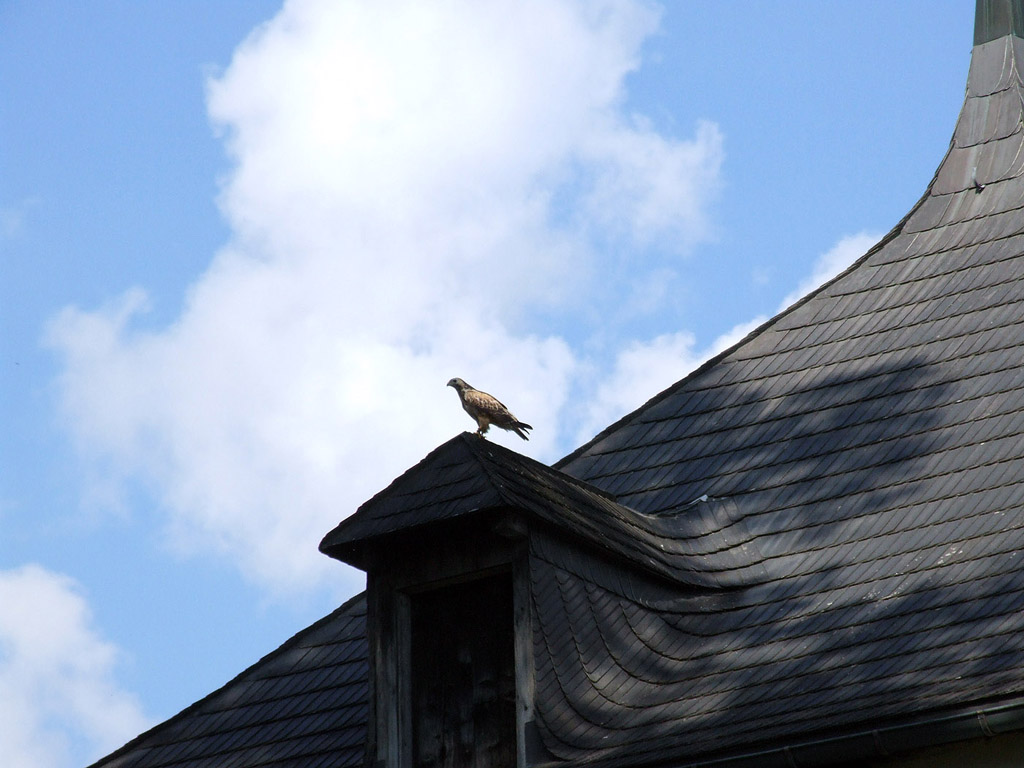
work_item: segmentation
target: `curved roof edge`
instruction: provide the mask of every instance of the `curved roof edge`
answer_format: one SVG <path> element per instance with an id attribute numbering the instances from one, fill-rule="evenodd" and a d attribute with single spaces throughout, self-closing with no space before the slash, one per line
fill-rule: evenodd
<path id="1" fill-rule="evenodd" d="M 870 249 L 840 273 L 811 291 L 755 328 L 740 340 L 706 361 L 682 378 L 603 429 L 571 452 L 551 464 L 552 468 L 565 471 L 565 467 L 640 414 L 686 386 L 687 382 L 699 376 L 754 340 L 788 316 L 842 280 L 903 233 L 908 221 L 935 197 L 945 202 L 951 192 L 971 189 L 979 193 L 990 183 L 1020 176 L 1022 167 L 1014 163 L 1010 174 L 1000 176 L 991 165 L 994 152 L 987 145 L 1002 137 L 982 135 L 994 127 L 989 125 L 987 103 L 978 116 L 970 111 L 973 105 L 979 104 L 1000 93 L 1024 93 L 1024 0 L 976 0 L 975 37 L 964 102 L 953 131 L 948 148 L 922 195 L 896 225 Z M 1009 109 L 1005 109 L 1006 116 L 1020 118 Z M 987 157 L 977 157 L 983 150 Z"/>

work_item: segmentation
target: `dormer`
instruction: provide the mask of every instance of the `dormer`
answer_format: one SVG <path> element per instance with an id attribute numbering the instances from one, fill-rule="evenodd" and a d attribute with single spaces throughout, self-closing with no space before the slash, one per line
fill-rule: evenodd
<path id="1" fill-rule="evenodd" d="M 373 766 L 401 768 L 511 768 L 522 763 L 523 733 L 530 716 L 528 597 L 523 594 L 525 542 L 515 528 L 514 513 L 498 494 L 476 458 L 478 449 L 491 448 L 478 438 L 459 437 L 442 446 L 364 505 L 323 540 L 320 550 L 366 571 L 372 695 L 368 761 Z"/>
<path id="2" fill-rule="evenodd" d="M 686 514 L 673 520 L 650 518 L 617 503 L 609 494 L 467 432 L 441 445 L 323 538 L 322 552 L 367 571 L 373 715 L 370 722 L 369 763 L 380 768 L 514 768 L 548 761 L 534 721 L 534 687 L 531 548 L 559 546 L 565 551 L 691 593 L 726 588 L 737 581 L 736 566 L 744 564 L 743 547 L 728 541 L 729 509 L 709 502 L 687 505 Z M 708 555 L 697 554 L 689 527 L 700 528 Z"/>

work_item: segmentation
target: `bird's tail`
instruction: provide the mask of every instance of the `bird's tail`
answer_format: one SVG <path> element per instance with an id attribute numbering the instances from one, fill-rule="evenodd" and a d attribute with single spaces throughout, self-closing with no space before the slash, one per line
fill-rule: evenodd
<path id="1" fill-rule="evenodd" d="M 525 430 L 532 430 L 533 426 L 520 421 L 515 421 L 512 426 L 513 431 L 524 440 L 530 440 Z"/>

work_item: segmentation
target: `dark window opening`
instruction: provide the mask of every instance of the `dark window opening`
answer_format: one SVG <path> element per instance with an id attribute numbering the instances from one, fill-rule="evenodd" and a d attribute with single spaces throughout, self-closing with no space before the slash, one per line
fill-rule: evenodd
<path id="1" fill-rule="evenodd" d="M 411 636 L 413 760 L 414 768 L 514 768 L 516 761 L 515 730 L 515 678 L 512 588 L 510 574 L 500 574 L 419 594 L 412 597 Z"/>

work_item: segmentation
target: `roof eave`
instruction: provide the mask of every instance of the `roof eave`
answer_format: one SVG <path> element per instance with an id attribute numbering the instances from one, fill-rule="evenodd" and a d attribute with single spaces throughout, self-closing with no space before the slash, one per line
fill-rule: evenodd
<path id="1" fill-rule="evenodd" d="M 650 768 L 821 768 L 825 766 L 858 764 L 862 761 L 890 758 L 948 744 L 991 738 L 1024 730 L 1024 696 L 985 705 L 975 705 L 909 721 L 878 724 L 859 730 L 829 737 L 764 746 L 728 755 L 683 762 L 667 760 L 631 764 Z M 535 764 L 530 768 L 566 768 L 570 762 L 553 761 Z M 613 760 L 596 760 L 593 765 L 618 765 L 619 761 Z"/>

